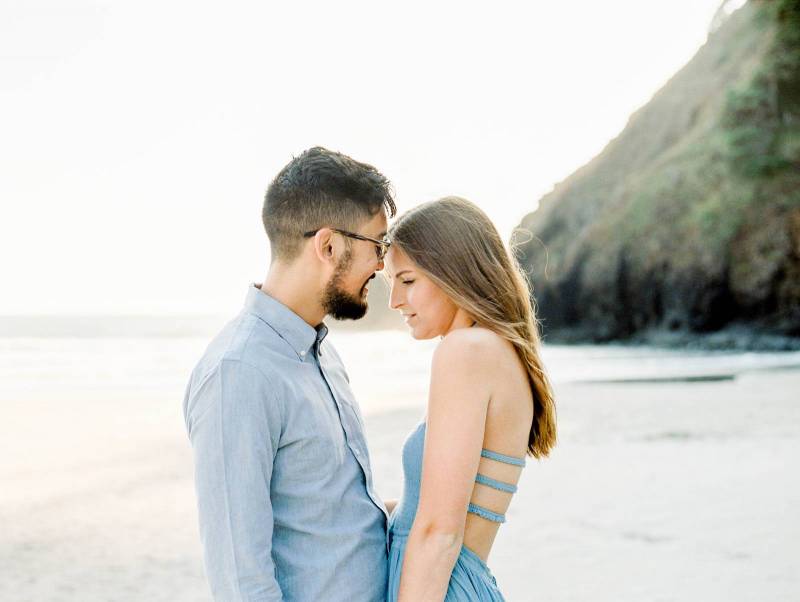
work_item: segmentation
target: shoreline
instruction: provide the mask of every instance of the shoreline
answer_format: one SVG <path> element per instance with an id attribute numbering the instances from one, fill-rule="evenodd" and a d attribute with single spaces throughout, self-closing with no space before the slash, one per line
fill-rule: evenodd
<path id="1" fill-rule="evenodd" d="M 590 345 L 614 345 L 630 347 L 650 346 L 665 349 L 700 351 L 765 352 L 788 352 L 800 350 L 800 336 L 792 336 L 736 327 L 731 327 L 720 331 L 705 333 L 696 333 L 685 331 L 671 331 L 660 329 L 655 329 L 638 332 L 626 337 L 611 338 L 594 336 L 588 329 L 577 328 L 569 329 L 559 329 L 543 334 L 542 339 L 544 344 L 550 344 L 575 346 Z"/>

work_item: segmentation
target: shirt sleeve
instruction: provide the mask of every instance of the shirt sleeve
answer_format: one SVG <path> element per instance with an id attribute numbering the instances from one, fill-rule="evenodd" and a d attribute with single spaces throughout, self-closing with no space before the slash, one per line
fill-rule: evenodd
<path id="1" fill-rule="evenodd" d="M 194 391 L 190 391 L 186 421 L 195 461 L 195 483 L 198 502 L 199 525 L 207 577 L 215 600 L 230 602 L 270 602 L 283 600 L 272 555 L 273 517 L 270 489 L 274 460 L 281 432 L 282 413 L 266 378 L 260 370 L 238 360 L 225 359 Z"/>

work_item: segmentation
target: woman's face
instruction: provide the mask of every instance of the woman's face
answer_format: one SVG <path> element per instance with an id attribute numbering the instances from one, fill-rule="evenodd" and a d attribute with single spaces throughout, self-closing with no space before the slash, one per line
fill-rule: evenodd
<path id="1" fill-rule="evenodd" d="M 451 329 L 459 311 L 458 306 L 426 275 L 422 272 L 400 248 L 392 246 L 387 253 L 385 260 L 385 269 L 391 280 L 390 308 L 400 311 L 411 331 L 412 337 L 416 339 L 428 339 L 444 335 Z"/>

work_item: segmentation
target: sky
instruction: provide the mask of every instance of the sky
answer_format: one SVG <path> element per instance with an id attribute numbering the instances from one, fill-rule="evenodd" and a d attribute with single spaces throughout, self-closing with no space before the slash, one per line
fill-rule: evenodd
<path id="1" fill-rule="evenodd" d="M 400 212 L 443 195 L 458 194 L 478 203 L 494 221 L 505 240 L 526 213 L 534 210 L 540 197 L 590 159 L 621 131 L 631 113 L 641 106 L 702 46 L 720 0 L 511 2 L 229 2 L 0 0 L 0 314 L 231 314 L 240 308 L 249 283 L 264 279 L 270 256 L 259 213 L 267 184 L 286 162 L 309 146 L 322 145 L 374 165 L 392 180 Z"/>

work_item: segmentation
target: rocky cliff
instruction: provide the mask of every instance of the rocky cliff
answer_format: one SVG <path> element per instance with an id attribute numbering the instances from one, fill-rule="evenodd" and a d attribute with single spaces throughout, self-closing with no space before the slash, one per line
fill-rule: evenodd
<path id="1" fill-rule="evenodd" d="M 512 241 L 532 281 L 539 314 L 548 339 L 604 341 L 642 337 L 643 333 L 708 333 L 730 331 L 779 335 L 790 342 L 800 335 L 800 0 L 752 0 L 720 24 L 689 63 L 631 117 L 623 131 L 600 154 L 541 198 L 538 209 L 524 218 Z"/>

